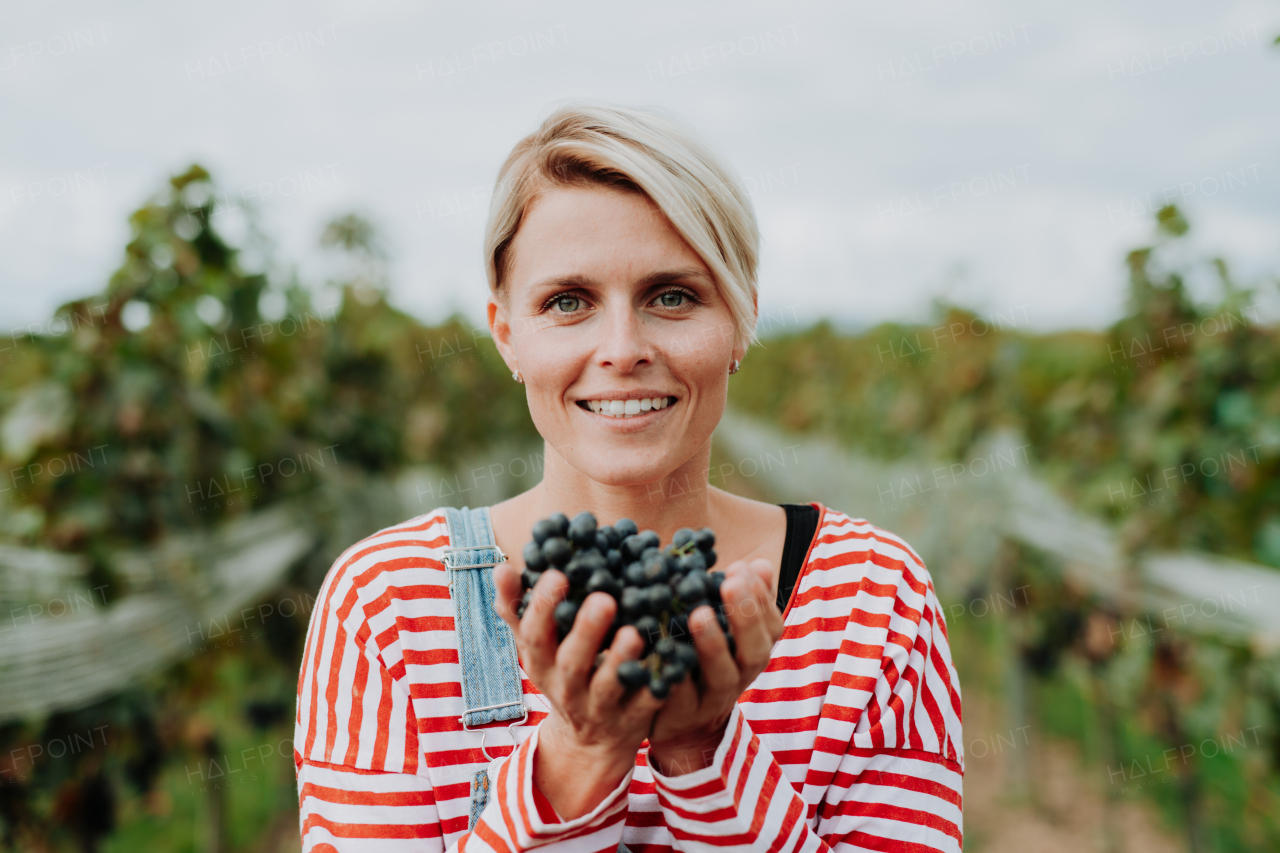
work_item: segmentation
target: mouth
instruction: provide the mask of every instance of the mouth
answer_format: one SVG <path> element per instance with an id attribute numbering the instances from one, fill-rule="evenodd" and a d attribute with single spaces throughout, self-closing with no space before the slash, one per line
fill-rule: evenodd
<path id="1" fill-rule="evenodd" d="M 627 400 L 579 400 L 576 404 L 583 410 L 606 418 L 619 420 L 651 417 L 677 404 L 679 399 L 674 396 L 661 396 L 657 397 Z"/>

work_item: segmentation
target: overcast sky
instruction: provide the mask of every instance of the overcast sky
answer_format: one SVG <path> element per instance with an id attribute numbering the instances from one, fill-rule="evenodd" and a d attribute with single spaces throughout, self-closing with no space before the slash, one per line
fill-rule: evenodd
<path id="1" fill-rule="evenodd" d="M 62 302 L 100 289 L 121 260 L 129 213 L 192 161 L 206 165 L 233 208 L 222 224 L 234 236 L 244 229 L 239 209 L 251 204 L 275 247 L 274 259 L 318 286 L 327 274 L 315 245 L 324 221 L 354 209 L 376 222 L 393 256 L 393 302 L 429 322 L 459 310 L 480 322 L 486 291 L 479 252 L 485 205 L 500 161 L 556 101 L 581 96 L 667 108 L 688 120 L 731 163 L 752 193 L 762 229 L 761 309 L 774 322 L 833 315 L 849 326 L 925 317 L 937 295 L 1040 329 L 1105 326 L 1123 310 L 1124 252 L 1150 238 L 1153 211 L 1166 199 L 1180 203 L 1193 223 L 1194 249 L 1224 253 L 1246 285 L 1280 273 L 1280 53 L 1280 8 L 1274 3 L 800 2 L 431 4 L 401 0 L 345 2 L 53 2 L 5 4 L 0 29 L 0 326 L 40 323 Z"/>

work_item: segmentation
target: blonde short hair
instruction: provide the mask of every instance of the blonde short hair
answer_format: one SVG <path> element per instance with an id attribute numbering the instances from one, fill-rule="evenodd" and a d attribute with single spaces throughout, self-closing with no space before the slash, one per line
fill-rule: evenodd
<path id="1" fill-rule="evenodd" d="M 539 193 L 554 187 L 606 186 L 642 194 L 653 202 L 709 268 L 733 318 L 735 342 L 749 347 L 755 340 L 759 232 L 751 202 L 733 173 L 687 129 L 669 117 L 657 113 L 594 103 L 573 103 L 554 110 L 535 132 L 518 142 L 501 167 L 490 206 L 484 245 L 488 281 L 492 292 L 501 297 L 510 262 L 509 250 L 526 210 Z"/>

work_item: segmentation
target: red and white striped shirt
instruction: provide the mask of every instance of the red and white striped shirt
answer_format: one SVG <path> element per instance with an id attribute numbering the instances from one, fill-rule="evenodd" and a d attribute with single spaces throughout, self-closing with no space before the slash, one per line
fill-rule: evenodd
<path id="1" fill-rule="evenodd" d="M 539 725 L 551 708 L 525 674 L 522 682 L 530 717 L 514 729 L 520 745 L 513 750 L 505 722 L 486 727 L 490 755 L 502 755 L 488 804 L 471 832 L 467 830 L 471 777 L 486 766 L 478 732 L 462 731 L 461 669 L 442 551 L 449 542 L 442 508 L 371 535 L 335 560 L 312 613 L 299 681 L 295 747 L 303 851 L 410 851 L 519 853 L 539 846 L 558 853 L 613 851 L 621 840 L 635 853 L 811 853 L 815 851 L 961 851 L 963 754 L 960 693 L 941 608 L 922 560 L 896 536 L 815 502 L 822 516 L 767 667 L 738 700 L 710 767 L 683 775 L 664 777 L 648 764 L 646 740 L 631 772 L 591 813 L 563 821 L 531 780 Z"/>

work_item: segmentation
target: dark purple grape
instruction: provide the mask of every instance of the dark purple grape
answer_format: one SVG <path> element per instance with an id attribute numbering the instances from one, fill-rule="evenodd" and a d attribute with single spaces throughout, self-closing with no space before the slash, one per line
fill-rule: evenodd
<path id="1" fill-rule="evenodd" d="M 600 532 L 604 533 L 608 542 L 608 547 L 615 549 L 619 547 L 623 537 L 613 525 L 600 528 Z"/>
<path id="2" fill-rule="evenodd" d="M 612 526 L 618 534 L 621 540 L 631 535 L 639 533 L 638 528 L 634 521 L 629 518 L 621 518 Z"/>
<path id="3" fill-rule="evenodd" d="M 693 540 L 697 549 L 705 551 L 712 548 L 716 542 L 714 532 L 708 527 L 704 527 L 694 533 Z"/>
<path id="4" fill-rule="evenodd" d="M 595 533 L 593 543 L 596 549 L 602 553 L 607 553 L 611 547 L 608 536 L 601 530 L 596 530 Z"/>
<path id="5" fill-rule="evenodd" d="M 623 568 L 624 563 L 620 551 L 615 548 L 610 548 L 606 553 L 606 563 L 609 569 L 616 574 L 620 574 Z"/>
<path id="6" fill-rule="evenodd" d="M 647 613 L 647 597 L 643 589 L 633 586 L 623 588 L 620 600 L 619 612 L 627 619 L 634 621 Z"/>
<path id="7" fill-rule="evenodd" d="M 662 699 L 666 697 L 669 693 L 672 685 L 667 682 L 661 674 L 655 673 L 650 676 L 648 686 L 650 691 L 655 698 Z"/>
<path id="8" fill-rule="evenodd" d="M 684 604 L 684 614 L 687 619 L 697 608 L 705 605 L 710 606 L 710 603 L 704 598 L 688 602 Z"/>
<path id="9" fill-rule="evenodd" d="M 661 672 L 665 681 L 674 686 L 682 681 L 687 673 L 687 669 L 684 663 L 677 659 L 663 666 Z"/>
<path id="10" fill-rule="evenodd" d="M 530 589 L 525 592 L 523 598 L 515 605 L 515 610 L 517 618 L 522 618 L 532 599 L 533 591 Z"/>
<path id="11" fill-rule="evenodd" d="M 662 583 L 668 581 L 670 575 L 667 564 L 660 556 L 654 555 L 642 561 L 642 566 L 647 583 L 651 584 Z"/>
<path id="12" fill-rule="evenodd" d="M 645 590 L 650 612 L 655 614 L 660 613 L 668 608 L 671 604 L 673 597 L 673 592 L 670 586 L 664 583 L 656 583 Z"/>
<path id="13" fill-rule="evenodd" d="M 594 569 L 588 560 L 580 554 L 573 557 L 565 567 L 564 571 L 570 582 L 574 586 L 580 586 L 585 585 L 593 573 Z"/>
<path id="14" fill-rule="evenodd" d="M 675 588 L 675 593 L 684 603 L 694 602 L 705 598 L 707 586 L 705 580 L 706 575 L 702 572 L 691 572 L 682 579 Z"/>
<path id="15" fill-rule="evenodd" d="M 536 584 L 541 576 L 541 572 L 534 571 L 526 568 L 521 574 L 522 586 L 527 589 L 532 589 Z"/>
<path id="16" fill-rule="evenodd" d="M 661 542 L 658 533 L 651 529 L 646 529 L 638 534 L 642 541 L 644 549 L 651 547 L 656 548 L 660 547 Z"/>
<path id="17" fill-rule="evenodd" d="M 654 645 L 653 651 L 658 654 L 663 661 L 668 661 L 675 660 L 677 643 L 672 637 L 666 637 L 657 641 Z"/>
<path id="18" fill-rule="evenodd" d="M 562 568 L 567 564 L 573 555 L 573 548 L 567 539 L 560 536 L 552 536 L 542 546 L 542 551 L 548 563 L 557 568 Z"/>
<path id="19" fill-rule="evenodd" d="M 714 549 L 705 549 L 701 554 L 706 564 L 705 568 L 709 569 L 716 564 L 717 555 Z"/>
<path id="20" fill-rule="evenodd" d="M 535 523 L 532 529 L 532 536 L 536 545 L 542 545 L 549 538 L 557 534 L 558 530 L 557 526 L 549 519 L 542 519 Z"/>
<path id="21" fill-rule="evenodd" d="M 646 587 L 649 583 L 648 576 L 643 565 L 638 562 L 633 562 L 626 566 L 623 572 L 623 579 L 626 584 L 638 587 Z"/>
<path id="22" fill-rule="evenodd" d="M 678 558 L 678 564 L 681 572 L 685 574 L 696 572 L 705 572 L 707 566 L 704 554 L 698 550 Z"/>
<path id="23" fill-rule="evenodd" d="M 598 591 L 606 593 L 616 599 L 622 594 L 622 588 L 615 577 L 605 568 L 595 569 L 586 582 L 585 589 L 587 594 Z"/>
<path id="24" fill-rule="evenodd" d="M 678 643 L 676 649 L 675 660 L 680 662 L 685 666 L 688 671 L 693 672 L 699 667 L 699 659 L 696 649 L 692 646 L 686 643 Z"/>
<path id="25" fill-rule="evenodd" d="M 650 679 L 650 674 L 641 661 L 635 660 L 629 660 L 621 663 L 617 670 L 620 683 L 627 689 L 631 690 L 645 685 Z"/>
<path id="26" fill-rule="evenodd" d="M 644 548 L 644 542 L 638 535 L 632 535 L 623 539 L 619 547 L 624 560 L 628 562 L 638 560 Z"/>
<path id="27" fill-rule="evenodd" d="M 556 512 L 547 519 L 554 527 L 554 535 L 567 538 L 570 524 L 568 517 L 564 514 L 560 512 Z"/>
<path id="28" fill-rule="evenodd" d="M 554 619 L 558 629 L 563 635 L 567 635 L 571 630 L 575 620 L 579 607 L 579 603 L 566 599 L 557 604 L 554 611 Z"/>
<path id="29" fill-rule="evenodd" d="M 645 642 L 644 656 L 649 654 L 655 643 L 660 640 L 660 626 L 658 621 L 653 615 L 645 615 L 634 621 L 634 626 L 641 637 Z"/>
<path id="30" fill-rule="evenodd" d="M 679 547 L 683 546 L 694 539 L 694 532 L 691 528 L 683 527 L 678 530 L 674 533 L 671 541 L 674 546 Z"/>
<path id="31" fill-rule="evenodd" d="M 575 546 L 582 548 L 595 545 L 596 533 L 593 517 L 580 515 L 571 522 L 568 538 Z"/>
<path id="32" fill-rule="evenodd" d="M 526 544 L 522 551 L 523 560 L 527 568 L 536 571 L 543 571 L 547 566 L 547 560 L 538 542 L 534 541 Z"/>
<path id="33" fill-rule="evenodd" d="M 724 572 L 707 572 L 706 581 L 708 598 L 716 602 L 720 601 L 720 589 L 725 577 Z"/>
<path id="34" fill-rule="evenodd" d="M 691 637 L 688 627 L 688 613 L 679 613 L 670 617 L 668 624 L 668 635 L 674 638 L 686 639 Z"/>

